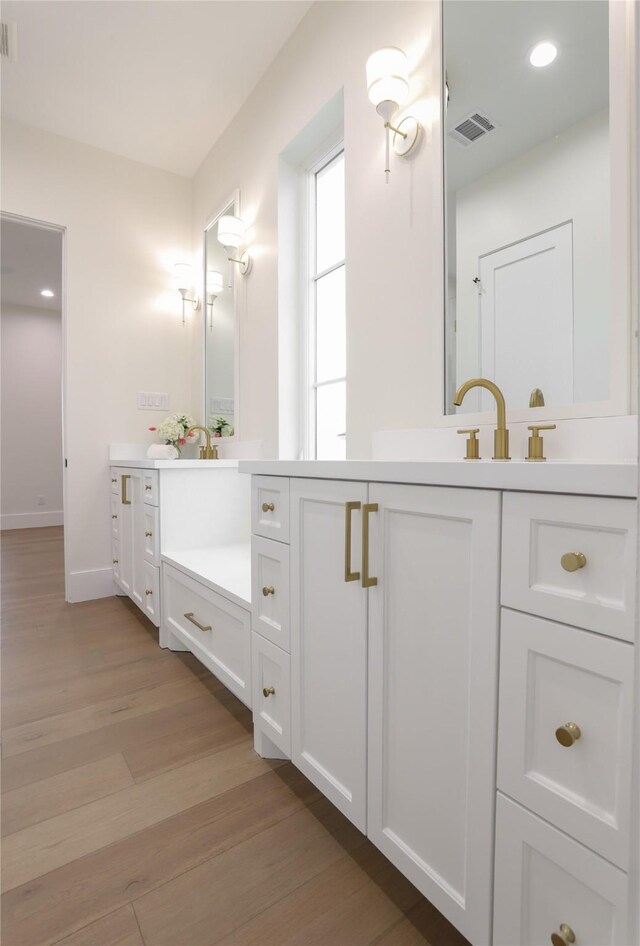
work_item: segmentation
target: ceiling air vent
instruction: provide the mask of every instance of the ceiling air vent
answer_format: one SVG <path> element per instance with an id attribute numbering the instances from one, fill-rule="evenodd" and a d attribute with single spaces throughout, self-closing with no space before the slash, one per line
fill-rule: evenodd
<path id="1" fill-rule="evenodd" d="M 0 22 L 0 58 L 12 61 L 17 61 L 17 23 L 14 21 L 6 20 Z"/>
<path id="2" fill-rule="evenodd" d="M 449 133 L 449 137 L 464 147 L 467 147 L 485 136 L 497 127 L 497 123 L 477 110 L 471 113 L 455 126 Z"/>

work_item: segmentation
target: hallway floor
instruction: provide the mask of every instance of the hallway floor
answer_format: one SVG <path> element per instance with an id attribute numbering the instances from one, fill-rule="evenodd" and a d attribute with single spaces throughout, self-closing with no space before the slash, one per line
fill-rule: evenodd
<path id="1" fill-rule="evenodd" d="M 290 763 L 262 761 L 252 750 L 251 713 L 191 656 L 158 649 L 156 631 L 128 599 L 110 598 L 74 605 L 64 603 L 62 528 L 3 532 L 2 725 L 2 921 L 4 946 L 141 946 L 228 944 L 347 946 L 370 943 L 379 946 L 465 946 L 466 941 Z"/>

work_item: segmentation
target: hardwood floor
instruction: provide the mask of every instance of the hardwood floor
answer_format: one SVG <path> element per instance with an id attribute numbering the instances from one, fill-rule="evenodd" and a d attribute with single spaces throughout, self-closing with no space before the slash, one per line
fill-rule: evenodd
<path id="1" fill-rule="evenodd" d="M 251 714 L 190 655 L 159 650 L 156 631 L 128 599 L 113 598 L 73 605 L 64 603 L 62 532 L 61 528 L 3 532 L 2 725 L 2 921 L 4 946 L 205 946 L 209 944 L 276 946 L 420 946 L 466 946 L 466 941 L 290 763 L 263 761 L 253 752 Z"/>

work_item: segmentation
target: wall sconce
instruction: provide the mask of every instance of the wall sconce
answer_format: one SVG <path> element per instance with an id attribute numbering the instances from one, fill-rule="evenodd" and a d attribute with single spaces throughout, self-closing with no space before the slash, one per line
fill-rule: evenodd
<path id="1" fill-rule="evenodd" d="M 224 289 L 224 279 L 221 272 L 209 270 L 206 275 L 206 294 L 207 298 L 206 303 L 210 310 L 209 317 L 209 327 L 211 331 L 213 327 L 213 305 L 218 296 Z"/>
<path id="2" fill-rule="evenodd" d="M 219 218 L 218 225 L 218 240 L 227 250 L 231 249 L 236 251 L 245 244 L 246 234 L 246 223 L 240 218 L 233 215 L 223 215 Z M 248 275 L 252 266 L 252 260 L 248 251 L 244 250 L 237 258 L 233 256 L 229 256 L 229 262 L 238 264 L 240 273 L 244 276 Z"/>
<path id="3" fill-rule="evenodd" d="M 409 70 L 407 57 L 403 50 L 390 46 L 379 49 L 368 58 L 366 65 L 368 96 L 378 113 L 383 118 L 386 132 L 386 158 L 385 175 L 388 184 L 390 169 L 390 133 L 393 132 L 393 150 L 399 156 L 405 157 L 410 154 L 418 141 L 421 125 L 414 117 L 408 116 L 402 119 L 397 126 L 391 125 L 391 120 L 406 100 L 409 92 Z"/>
<path id="4" fill-rule="evenodd" d="M 193 310 L 196 311 L 200 308 L 200 300 L 194 289 L 194 283 L 191 266 L 187 263 L 181 262 L 174 264 L 173 270 L 173 276 L 176 286 L 182 297 L 182 322 L 185 323 L 185 302 L 191 302 Z"/>

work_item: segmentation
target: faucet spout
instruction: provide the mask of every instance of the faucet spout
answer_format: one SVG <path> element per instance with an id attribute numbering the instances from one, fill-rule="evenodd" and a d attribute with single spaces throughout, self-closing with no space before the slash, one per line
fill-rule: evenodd
<path id="1" fill-rule="evenodd" d="M 493 395 L 496 402 L 497 414 L 497 425 L 494 434 L 494 460 L 509 460 L 509 432 L 506 426 L 506 404 L 504 396 L 498 386 L 492 381 L 482 378 L 468 380 L 458 388 L 454 400 L 455 406 L 460 406 L 469 390 L 478 387 L 486 389 Z"/>

